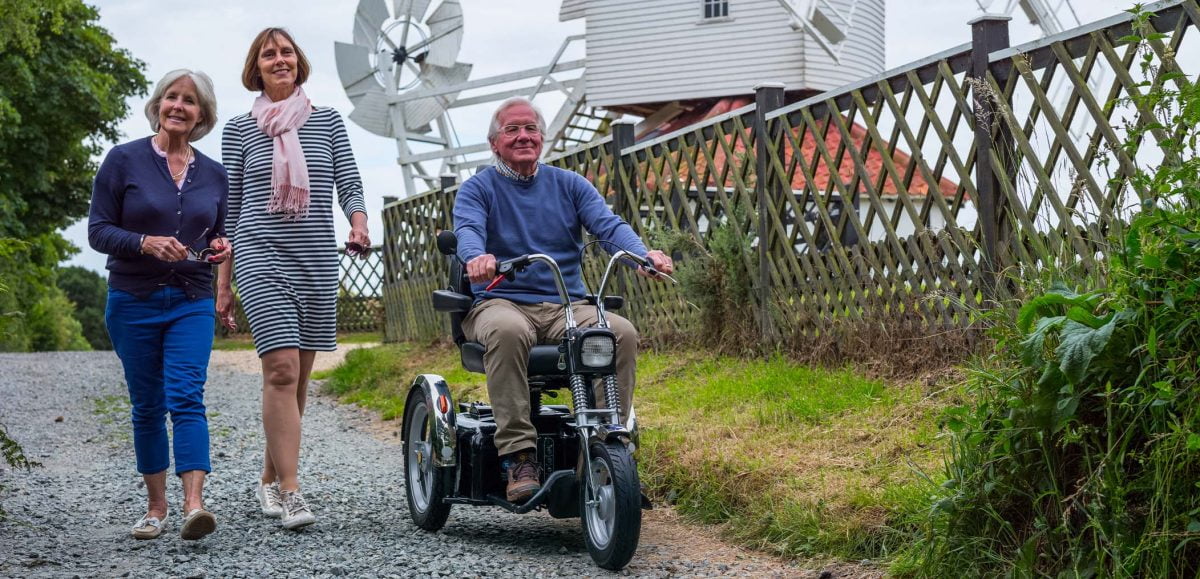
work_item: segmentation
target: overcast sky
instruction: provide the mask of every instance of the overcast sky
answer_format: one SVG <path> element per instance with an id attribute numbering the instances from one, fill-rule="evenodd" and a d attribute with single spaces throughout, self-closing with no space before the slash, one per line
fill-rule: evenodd
<path id="1" fill-rule="evenodd" d="M 249 43 L 257 32 L 270 25 L 288 28 L 311 61 L 313 71 L 304 89 L 314 104 L 335 107 L 346 117 L 353 108 L 341 88 L 334 59 L 334 41 L 350 42 L 356 0 L 258 0 L 250 2 L 243 0 L 86 0 L 100 9 L 100 24 L 112 34 L 117 43 L 147 64 L 146 76 L 154 83 L 169 70 L 182 67 L 205 71 L 214 79 L 220 119 L 216 130 L 194 145 L 208 156 L 220 160 L 220 130 L 228 119 L 249 110 L 254 96 L 240 86 L 240 73 Z M 461 0 L 465 18 L 465 33 L 459 60 L 473 64 L 472 79 L 546 65 L 567 36 L 584 33 L 583 20 L 561 23 L 557 19 L 560 0 Z M 975 0 L 886 0 L 886 67 L 892 68 L 971 40 L 967 22 L 981 14 Z M 382 241 L 381 209 L 383 196 L 404 196 L 394 141 L 370 133 L 347 120 L 347 127 L 366 192 L 372 239 Z M 463 143 L 482 143 L 489 111 L 486 106 L 452 112 L 452 120 Z M 104 273 L 105 257 L 87 247 L 85 218 L 64 232 L 82 251 L 69 262 Z M 1116 14 L 1133 3 L 1126 0 L 1073 0 L 1080 20 L 1086 23 Z M 121 125 L 127 140 L 146 136 L 151 132 L 142 111 L 146 97 L 130 99 L 131 117 Z M 1017 10 L 1011 26 L 1012 42 L 1021 43 L 1040 35 Z M 552 117 L 561 100 L 550 97 L 538 104 Z M 339 238 L 345 236 L 349 226 L 340 217 L 337 222 Z M 992 0 L 991 9 L 1001 9 L 1009 0 Z"/>

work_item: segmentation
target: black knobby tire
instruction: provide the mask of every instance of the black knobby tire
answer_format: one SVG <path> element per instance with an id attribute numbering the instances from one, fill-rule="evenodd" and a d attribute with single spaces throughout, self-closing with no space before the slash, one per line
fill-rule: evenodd
<path id="1" fill-rule="evenodd" d="M 641 490 L 635 462 L 627 446 L 620 442 L 606 442 L 594 441 L 590 443 L 592 481 L 598 487 L 595 492 L 589 488 L 588 477 L 580 481 L 580 513 L 585 542 L 593 559 L 600 567 L 615 571 L 624 568 L 632 558 L 639 542 L 641 521 Z M 598 501 L 589 506 L 593 494 L 597 495 Z"/>
<path id="2" fill-rule="evenodd" d="M 451 467 L 435 467 L 430 449 L 433 429 L 432 402 L 421 388 L 413 388 L 406 402 L 403 422 L 404 442 L 403 446 L 406 497 L 413 522 L 420 528 L 430 531 L 440 530 L 447 521 L 452 506 L 443 501 L 453 482 L 453 472 Z"/>

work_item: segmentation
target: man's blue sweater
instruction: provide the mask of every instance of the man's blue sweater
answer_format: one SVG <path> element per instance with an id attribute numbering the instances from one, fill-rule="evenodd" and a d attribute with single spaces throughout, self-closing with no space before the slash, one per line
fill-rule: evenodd
<path id="1" fill-rule="evenodd" d="M 615 244 L 601 244 L 607 251 L 614 252 L 619 248 L 644 257 L 648 251 L 630 226 L 608 208 L 600 194 L 588 181 L 578 174 L 546 165 L 540 165 L 535 177 L 527 182 L 519 182 L 503 175 L 491 167 L 485 168 L 462 184 L 458 191 L 453 211 L 454 229 L 458 239 L 458 255 L 465 262 L 487 253 L 494 255 L 498 262 L 532 253 L 541 253 L 551 256 L 560 266 L 572 301 L 582 299 L 585 293 L 581 276 L 580 251 L 582 247 L 582 227 L 595 237 Z M 511 281 L 504 281 L 490 292 L 483 292 L 486 283 L 474 284 L 472 288 L 477 299 L 502 298 L 518 303 L 561 302 L 553 276 L 546 264 L 534 264 Z"/>

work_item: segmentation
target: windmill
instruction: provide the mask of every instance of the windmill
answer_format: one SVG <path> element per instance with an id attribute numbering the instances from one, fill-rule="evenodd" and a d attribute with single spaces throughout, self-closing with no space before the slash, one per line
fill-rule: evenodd
<path id="1" fill-rule="evenodd" d="M 450 114 L 455 109 L 522 95 L 531 99 L 550 92 L 561 93 L 562 105 L 549 119 L 544 155 L 558 153 L 607 134 L 611 121 L 628 114 L 641 118 L 635 134 L 643 139 L 744 104 L 755 85 L 767 80 L 786 83 L 790 100 L 810 95 L 882 72 L 884 63 L 883 30 L 884 0 L 693 0 L 689 2 L 613 2 L 602 0 L 561 0 L 559 20 L 585 19 L 586 34 L 568 37 L 545 66 L 470 80 L 471 65 L 457 60 L 464 32 L 464 14 L 457 0 L 391 0 L 359 0 L 355 13 L 352 43 L 336 42 L 335 53 L 340 79 L 354 108 L 349 118 L 370 132 L 396 141 L 407 194 L 438 187 L 441 173 L 467 176 L 474 168 L 491 161 L 488 143 L 459 143 Z M 569 48 L 581 41 L 586 44 L 587 59 L 564 60 Z"/>
<path id="2" fill-rule="evenodd" d="M 372 133 L 395 140 L 407 194 L 419 192 L 418 181 L 426 188 L 436 188 L 442 174 L 466 175 L 473 168 L 490 161 L 488 143 L 461 144 L 448 111 L 518 95 L 532 98 L 545 92 L 562 91 L 567 99 L 549 127 L 550 142 L 564 138 L 590 139 L 590 135 L 578 136 L 580 126 L 568 127 L 570 117 L 589 113 L 582 104 L 583 82 L 576 71 L 575 78 L 561 79 L 557 77 L 583 68 L 583 60 L 565 62 L 561 59 L 569 45 L 581 37 L 568 37 L 547 66 L 469 81 L 472 65 L 458 61 L 464 30 L 463 12 L 458 0 L 424 0 L 394 0 L 390 11 L 385 0 L 359 0 L 354 17 L 352 43 L 335 42 L 335 56 L 341 84 L 354 107 L 349 119 Z M 502 87 L 536 78 L 534 84 L 512 89 Z"/>
<path id="3" fill-rule="evenodd" d="M 585 19 L 587 59 L 587 102 L 606 111 L 643 117 L 634 131 L 638 139 L 648 139 L 742 106 L 753 100 L 753 87 L 766 81 L 783 83 L 788 91 L 786 99 L 792 101 L 878 74 L 884 70 L 884 0 L 701 0 L 664 2 L 616 2 L 601 0 L 563 0 L 559 20 Z"/>

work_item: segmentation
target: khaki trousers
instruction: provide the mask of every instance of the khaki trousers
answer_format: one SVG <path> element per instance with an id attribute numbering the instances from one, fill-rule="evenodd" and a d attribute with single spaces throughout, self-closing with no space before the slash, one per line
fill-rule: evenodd
<path id="1" fill-rule="evenodd" d="M 464 333 L 468 340 L 479 342 L 485 346 L 484 364 L 489 396 L 497 426 L 495 443 L 500 455 L 536 448 L 536 431 L 530 419 L 531 409 L 527 372 L 529 350 L 536 344 L 557 344 L 566 331 L 561 304 L 545 302 L 529 305 L 494 298 L 482 301 L 471 310 L 463 322 Z M 636 330 L 628 320 L 612 313 L 606 313 L 606 318 L 616 337 L 616 367 L 622 418 L 627 417 L 632 403 L 636 365 L 638 338 Z M 572 307 L 577 324 L 581 327 L 594 326 L 597 320 L 596 307 L 577 301 Z M 604 407 L 603 386 L 596 388 L 597 407 Z"/>

